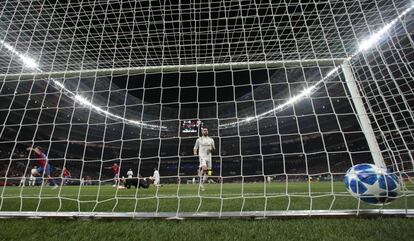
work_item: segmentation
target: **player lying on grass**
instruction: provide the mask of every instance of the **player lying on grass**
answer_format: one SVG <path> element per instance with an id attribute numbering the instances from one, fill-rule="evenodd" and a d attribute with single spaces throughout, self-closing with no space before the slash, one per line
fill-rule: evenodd
<path id="1" fill-rule="evenodd" d="M 142 188 L 146 189 L 149 188 L 150 184 L 150 182 L 149 178 L 145 178 L 140 175 L 139 178 L 123 178 L 121 179 L 121 183 L 123 183 L 125 188 L 129 189 L 132 187 L 130 186 L 135 186 L 135 188 Z"/>

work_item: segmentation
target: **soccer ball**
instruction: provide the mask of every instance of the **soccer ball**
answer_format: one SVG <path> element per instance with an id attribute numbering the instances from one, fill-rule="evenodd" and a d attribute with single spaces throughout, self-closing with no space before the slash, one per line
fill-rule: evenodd
<path id="1" fill-rule="evenodd" d="M 370 204 L 375 204 L 380 205 L 389 203 L 397 198 L 401 188 L 399 180 L 397 176 L 389 172 L 385 169 L 383 169 L 371 164 L 357 164 L 349 169 L 346 173 L 344 179 L 346 188 L 354 197 L 363 201 Z"/>

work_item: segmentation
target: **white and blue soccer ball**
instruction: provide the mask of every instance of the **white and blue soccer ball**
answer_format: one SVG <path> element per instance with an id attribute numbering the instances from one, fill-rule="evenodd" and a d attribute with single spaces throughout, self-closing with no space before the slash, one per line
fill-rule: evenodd
<path id="1" fill-rule="evenodd" d="M 380 205 L 389 203 L 397 198 L 399 194 L 401 187 L 398 177 L 394 174 L 389 172 L 385 169 L 376 166 L 372 164 L 357 164 L 349 169 L 346 173 L 344 179 L 346 188 L 354 197 L 363 201 L 370 204 L 376 204 Z"/>

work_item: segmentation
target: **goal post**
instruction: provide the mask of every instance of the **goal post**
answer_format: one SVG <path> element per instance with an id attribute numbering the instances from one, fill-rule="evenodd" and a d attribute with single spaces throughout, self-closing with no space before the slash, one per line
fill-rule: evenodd
<path id="1" fill-rule="evenodd" d="M 345 80 L 353 102 L 359 121 L 360 125 L 368 144 L 370 150 L 372 155 L 373 160 L 376 166 L 383 168 L 386 168 L 386 165 L 382 156 L 382 154 L 376 139 L 375 134 L 373 130 L 362 100 L 362 98 L 358 90 L 357 84 L 352 72 L 350 64 L 347 60 L 341 65 Z"/>

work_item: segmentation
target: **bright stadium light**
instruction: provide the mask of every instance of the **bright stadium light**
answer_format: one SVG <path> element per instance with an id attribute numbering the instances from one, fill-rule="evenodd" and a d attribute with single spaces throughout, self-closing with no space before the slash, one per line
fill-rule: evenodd
<path id="1" fill-rule="evenodd" d="M 79 102 L 80 104 L 88 106 L 92 106 L 92 104 L 85 98 L 79 95 L 75 95 L 75 100 Z"/>
<path id="2" fill-rule="evenodd" d="M 53 83 L 62 91 L 64 91 L 69 97 L 83 105 L 88 106 L 96 112 L 114 119 L 120 120 L 130 124 L 136 125 L 140 127 L 145 127 L 153 129 L 166 129 L 166 127 L 162 126 L 146 124 L 135 120 L 130 120 L 106 111 L 101 108 L 97 106 L 93 105 L 93 103 L 81 96 L 72 92 L 65 87 L 64 84 L 52 78 Z M 12 46 L 4 41 L 5 40 L 0 40 L 1 45 L 11 52 L 15 55 L 19 57 L 26 67 L 37 70 L 37 71 L 42 72 L 35 60 L 29 57 L 25 56 L 19 52 Z"/>
<path id="3" fill-rule="evenodd" d="M 40 71 L 40 69 L 38 65 L 35 60 L 29 57 L 25 56 L 17 51 L 14 47 L 7 43 L 2 40 L 0 42 L 4 47 L 15 55 L 16 55 L 21 59 L 25 66 L 30 68 L 33 69 Z"/>
<path id="4" fill-rule="evenodd" d="M 398 20 L 399 20 L 403 17 L 414 8 L 414 2 L 413 5 L 405 10 L 396 18 L 387 24 L 381 29 L 375 33 L 365 40 L 362 41 L 359 45 L 358 53 L 369 49 L 372 47 L 382 39 L 388 31 L 390 29 L 396 24 Z"/>
<path id="5" fill-rule="evenodd" d="M 343 67 L 338 66 L 333 69 L 323 78 L 317 82 L 313 85 L 305 89 L 299 94 L 292 97 L 282 104 L 279 105 L 273 109 L 269 110 L 258 115 L 245 118 L 240 121 L 233 122 L 220 125 L 219 124 L 219 128 L 224 128 L 233 127 L 239 124 L 244 124 L 249 122 L 255 119 L 259 119 L 268 115 L 268 114 L 280 111 L 293 104 L 301 100 L 306 97 L 309 97 L 319 84 L 320 84 L 335 74 Z M 414 1 L 411 6 L 405 10 L 393 20 L 387 24 L 381 29 L 366 40 L 362 41 L 357 51 L 345 59 L 349 61 L 363 51 L 367 50 L 373 46 L 381 39 L 382 39 L 389 29 L 390 29 L 402 18 L 412 10 L 414 9 Z"/>
<path id="6" fill-rule="evenodd" d="M 60 82 L 53 79 L 52 79 L 55 84 L 56 85 L 61 88 L 62 88 L 62 89 L 66 87 Z"/>
<path id="7" fill-rule="evenodd" d="M 249 117 L 244 120 L 247 122 L 249 122 L 255 118 L 253 117 Z"/>
<path id="8" fill-rule="evenodd" d="M 130 124 L 136 125 L 140 127 L 144 127 L 152 129 L 168 129 L 164 126 L 160 126 L 156 125 L 146 124 L 140 121 L 127 119 L 109 112 L 97 106 L 92 104 L 89 100 L 82 96 L 78 94 L 76 94 L 68 89 L 60 82 L 54 79 L 51 79 L 56 86 L 59 87 L 62 92 L 66 93 L 66 95 L 83 105 L 90 107 L 93 110 L 98 113 L 106 116 L 110 118 L 119 120 L 124 122 Z"/>
<path id="9" fill-rule="evenodd" d="M 21 57 L 23 61 L 25 64 L 25 66 L 30 67 L 28 68 L 39 70 L 38 64 L 36 63 L 34 59 L 33 59 L 29 57 L 23 56 Z"/>
<path id="10" fill-rule="evenodd" d="M 244 124 L 256 119 L 258 120 L 272 113 L 280 111 L 306 97 L 308 97 L 316 90 L 317 86 L 331 77 L 341 68 L 341 66 L 337 66 L 329 72 L 328 73 L 325 77 L 320 80 L 313 85 L 305 89 L 297 95 L 292 97 L 288 100 L 282 104 L 279 105 L 272 109 L 255 116 L 251 116 L 243 119 L 240 121 L 233 122 L 220 125 L 219 124 L 219 128 L 224 128 L 233 127 L 237 125 L 238 124 Z"/>

